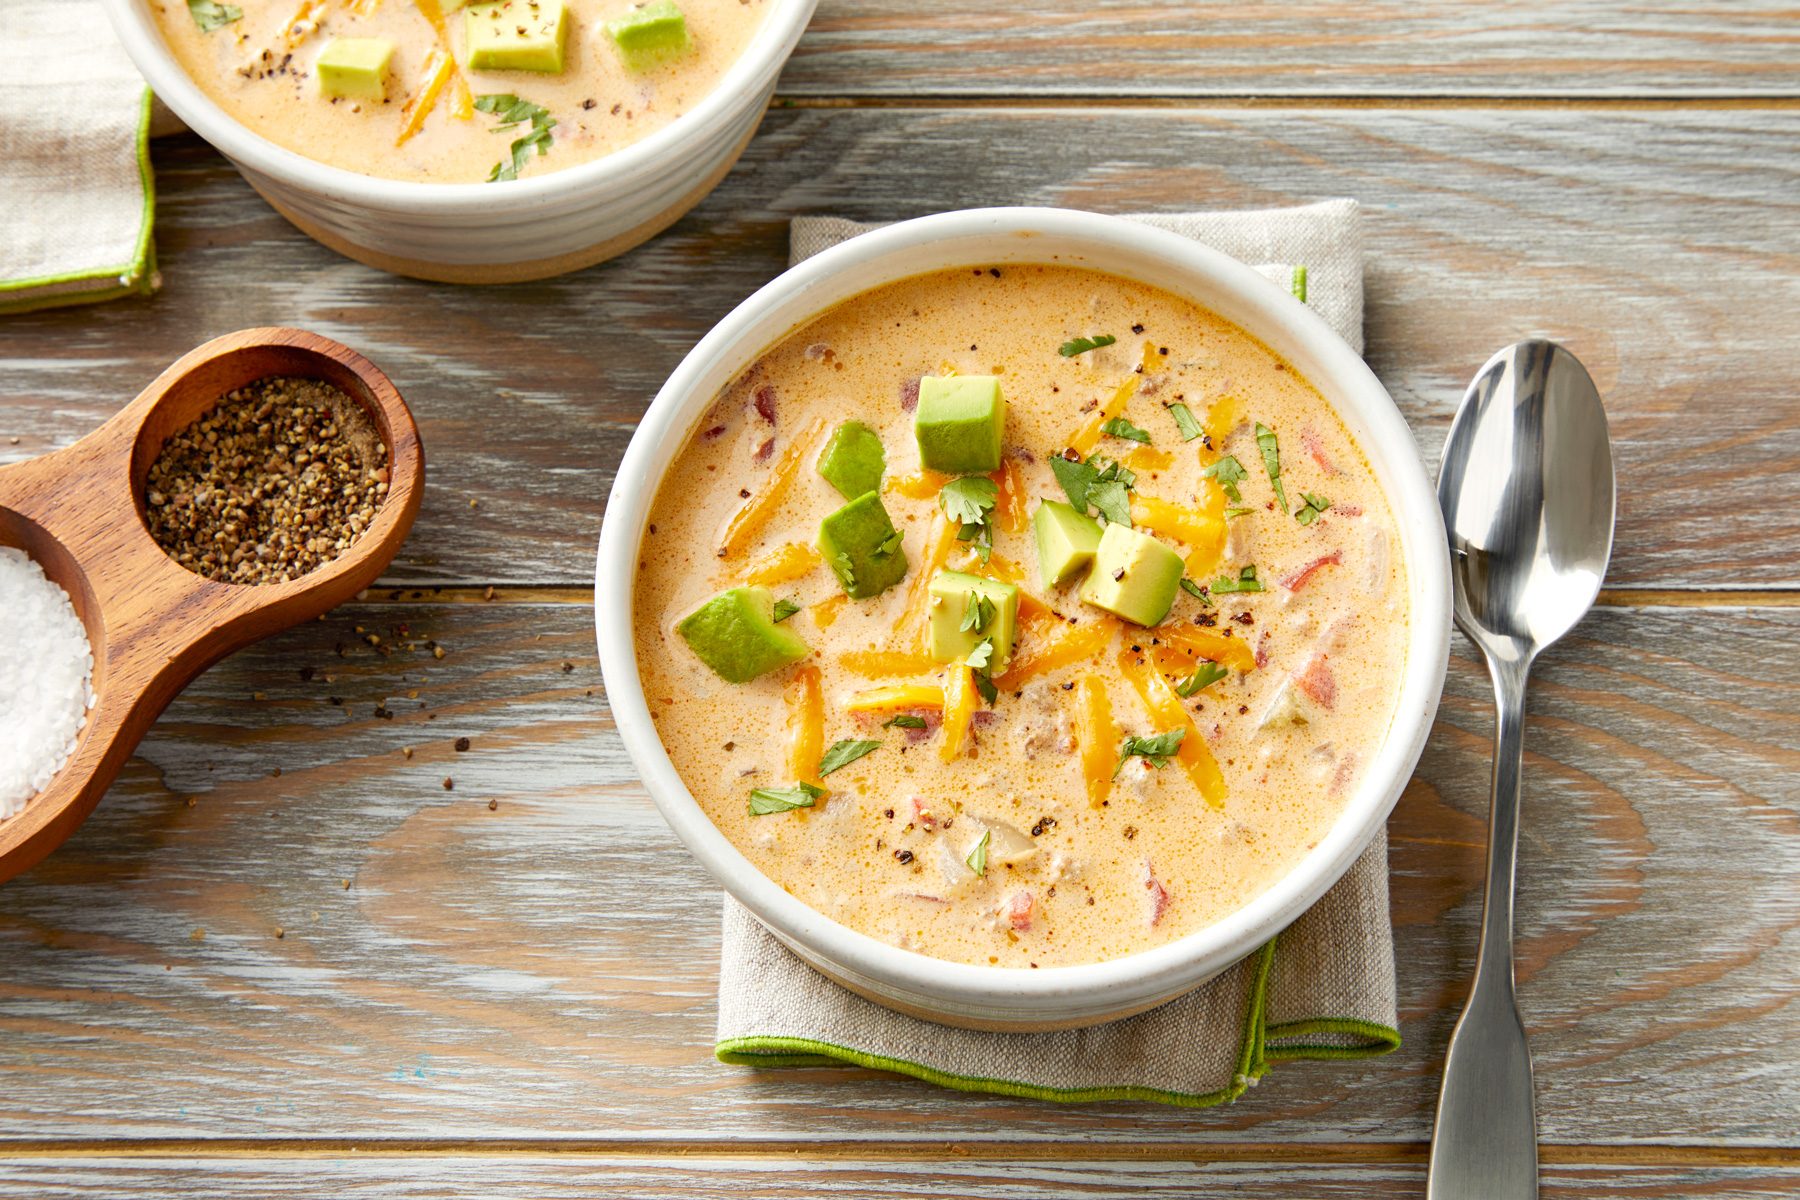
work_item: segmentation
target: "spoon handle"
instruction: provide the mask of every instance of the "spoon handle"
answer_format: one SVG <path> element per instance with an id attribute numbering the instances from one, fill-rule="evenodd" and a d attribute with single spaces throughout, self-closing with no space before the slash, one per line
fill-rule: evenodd
<path id="1" fill-rule="evenodd" d="M 1428 1200 L 1534 1200 L 1538 1196 L 1536 1133 L 1531 1060 L 1525 1032 L 1515 1001 L 1512 947 L 1512 922 L 1521 783 L 1525 693 L 1529 662 L 1522 656 L 1507 657 L 1488 652 L 1498 708 L 1491 805 L 1488 869 L 1479 957 L 1470 999 L 1450 1039 L 1439 1102 L 1428 1177 Z"/>

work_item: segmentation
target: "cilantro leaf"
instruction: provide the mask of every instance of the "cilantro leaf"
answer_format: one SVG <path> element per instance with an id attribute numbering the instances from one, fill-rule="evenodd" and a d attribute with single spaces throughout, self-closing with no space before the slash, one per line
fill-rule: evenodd
<path id="1" fill-rule="evenodd" d="M 217 2 L 217 0 L 187 0 L 187 6 L 191 16 L 200 29 L 208 34 L 242 18 L 242 9 L 236 6 Z"/>
<path id="2" fill-rule="evenodd" d="M 991 661 L 993 649 L 993 643 L 991 638 L 982 640 L 969 654 L 966 660 L 967 664 L 972 670 L 981 671 L 989 667 Z"/>
<path id="3" fill-rule="evenodd" d="M 859 739 L 844 739 L 836 742 L 822 756 L 818 770 L 820 777 L 828 775 L 871 753 L 882 745 L 879 740 Z"/>
<path id="4" fill-rule="evenodd" d="M 1225 518 L 1229 521 L 1254 512 L 1254 509 L 1250 507 L 1228 507 L 1224 513 Z"/>
<path id="5" fill-rule="evenodd" d="M 1064 357 L 1073 357 L 1086 352 L 1114 344 L 1117 340 L 1115 335 L 1103 334 L 1092 337 L 1079 337 L 1063 343 L 1059 348 L 1059 354 Z"/>
<path id="6" fill-rule="evenodd" d="M 928 726 L 924 718 L 908 713 L 899 713 L 883 723 L 882 728 L 889 728 L 896 727 L 910 729 L 924 729 Z"/>
<path id="7" fill-rule="evenodd" d="M 802 606 L 792 600 L 780 599 L 774 602 L 773 611 L 773 623 L 780 623 L 786 620 L 801 610 Z"/>
<path id="8" fill-rule="evenodd" d="M 1265 590 L 1264 585 L 1257 578 L 1257 571 L 1255 565 L 1247 565 L 1241 569 L 1238 576 L 1234 579 L 1227 575 L 1222 575 L 1208 586 L 1211 594 L 1244 593 L 1261 592 Z"/>
<path id="9" fill-rule="evenodd" d="M 1265 468 L 1278 501 L 1284 510 L 1289 506 L 1280 476 L 1281 471 L 1277 435 L 1265 425 L 1258 422 L 1255 426 L 1255 435 Z"/>
<path id="10" fill-rule="evenodd" d="M 1098 467 L 1102 463 L 1106 464 L 1098 476 L 1098 482 L 1116 481 L 1128 488 L 1135 487 L 1136 475 L 1116 460 L 1109 461 L 1096 454 L 1090 456 L 1087 461 L 1089 465 Z"/>
<path id="11" fill-rule="evenodd" d="M 1193 415 L 1189 407 L 1184 403 L 1177 402 L 1168 405 L 1167 410 L 1176 423 L 1178 431 L 1183 441 L 1191 441 L 1203 435 L 1203 428 Z"/>
<path id="12" fill-rule="evenodd" d="M 993 480 L 981 475 L 967 475 L 945 483 L 938 495 L 938 502 L 948 518 L 964 525 L 984 523 L 997 501 L 997 486 Z"/>
<path id="13" fill-rule="evenodd" d="M 1148 765 L 1160 769 L 1166 766 L 1169 758 L 1178 752 L 1186 731 L 1177 729 L 1146 737 L 1131 736 L 1126 738 L 1121 747 L 1119 763 L 1114 772 L 1114 778 L 1131 757 L 1142 757 Z"/>
<path id="14" fill-rule="evenodd" d="M 1175 685 L 1175 690 L 1179 696 L 1185 698 L 1226 677 L 1229 673 L 1228 669 L 1216 663 L 1201 661 L 1189 678 Z"/>
<path id="15" fill-rule="evenodd" d="M 983 670 L 973 672 L 975 685 L 985 704 L 991 707 L 996 701 L 998 697 L 998 690 L 987 671 Z"/>
<path id="16" fill-rule="evenodd" d="M 1049 459 L 1052 472 L 1068 497 L 1071 505 L 1077 512 L 1085 515 L 1087 511 L 1089 490 L 1099 477 L 1098 469 L 1082 461 L 1056 456 Z"/>
<path id="17" fill-rule="evenodd" d="M 1102 425 L 1102 434 L 1145 444 L 1151 443 L 1151 436 L 1148 431 L 1134 425 L 1122 417 L 1113 417 Z"/>
<path id="18" fill-rule="evenodd" d="M 970 869 L 979 877 L 985 877 L 991 840 L 991 831 L 985 829 L 980 838 L 968 855 L 965 860 Z"/>
<path id="19" fill-rule="evenodd" d="M 993 601 L 979 592 L 972 592 L 968 595 L 964 614 L 959 627 L 959 631 L 972 631 L 978 634 L 985 630 L 996 614 L 997 608 Z"/>
<path id="20" fill-rule="evenodd" d="M 1200 477 L 1215 479 L 1222 487 L 1228 499 L 1235 504 L 1242 504 L 1242 497 L 1238 484 L 1248 475 L 1241 463 L 1234 455 L 1225 455 L 1202 471 Z"/>
<path id="21" fill-rule="evenodd" d="M 1213 603 L 1206 589 L 1197 584 L 1191 579 L 1184 576 L 1180 581 L 1180 587 L 1198 600 L 1206 607 L 1211 607 Z"/>
<path id="22" fill-rule="evenodd" d="M 1089 488 L 1088 497 L 1103 518 L 1109 523 L 1131 526 L 1130 503 L 1125 484 L 1117 480 L 1095 483 Z"/>
<path id="23" fill-rule="evenodd" d="M 526 121 L 530 122 L 530 130 L 513 141 L 509 149 L 510 158 L 495 165 L 487 178 L 488 182 L 515 180 L 526 165 L 534 148 L 539 156 L 547 154 L 552 143 L 551 130 L 557 123 L 547 109 L 511 94 L 486 94 L 476 98 L 473 105 L 476 110 L 501 118 L 494 132 L 509 130 Z"/>
<path id="24" fill-rule="evenodd" d="M 749 814 L 753 816 L 768 815 L 814 806 L 815 801 L 826 794 L 825 789 L 801 782 L 790 788 L 762 788 L 751 790 L 749 804 Z"/>
<path id="25" fill-rule="evenodd" d="M 1292 514 L 1301 526 L 1308 526 L 1321 515 L 1330 509 L 1331 503 L 1327 498 L 1311 493 L 1301 493 L 1306 504 Z"/>
<path id="26" fill-rule="evenodd" d="M 891 531 L 874 549 L 874 555 L 885 557 L 892 555 L 901 545 L 902 535 L 898 529 Z"/>

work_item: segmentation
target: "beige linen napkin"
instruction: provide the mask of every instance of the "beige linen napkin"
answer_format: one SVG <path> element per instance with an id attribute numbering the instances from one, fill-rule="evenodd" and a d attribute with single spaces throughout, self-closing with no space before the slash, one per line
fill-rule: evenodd
<path id="1" fill-rule="evenodd" d="M 156 285 L 152 246 L 153 186 L 147 151 L 151 102 L 149 90 L 115 38 L 99 4 L 89 0 L 0 0 L 0 163 L 0 313 L 87 302 L 150 292 Z"/>
<path id="2" fill-rule="evenodd" d="M 1388 908 L 1386 836 L 1382 833 L 1334 888 L 1276 939 L 1202 988 L 1147 1013 L 1091 1028 L 1052 1033 L 1002 1034 L 958 1029 L 903 1016 L 856 996 L 814 972 L 731 898 L 725 900 L 717 1055 L 724 1062 L 766 1067 L 852 1064 L 895 1071 L 959 1089 L 1065 1101 L 1135 1099 L 1198 1107 L 1234 1099 L 1278 1060 L 1364 1057 L 1387 1053 L 1399 1046 L 1391 928 Z M 1183 234 L 1246 261 L 1308 303 L 1359 353 L 1362 346 L 1361 243 L 1356 202 L 1336 200 L 1295 208 L 1251 212 L 1156 215 L 1133 218 Z M 791 261 L 799 261 L 872 227 L 834 218 L 800 218 L 791 227 Z"/>

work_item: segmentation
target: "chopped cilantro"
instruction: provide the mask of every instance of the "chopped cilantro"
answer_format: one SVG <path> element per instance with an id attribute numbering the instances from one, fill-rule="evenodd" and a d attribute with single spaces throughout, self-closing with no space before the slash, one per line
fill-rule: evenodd
<path id="1" fill-rule="evenodd" d="M 928 726 L 924 718 L 908 713 L 900 713 L 892 717 L 882 725 L 883 729 L 896 727 L 910 729 L 924 729 Z"/>
<path id="2" fill-rule="evenodd" d="M 1202 661 L 1190 677 L 1174 686 L 1178 695 L 1185 698 L 1226 677 L 1229 673 L 1228 669 L 1216 663 Z"/>
<path id="3" fill-rule="evenodd" d="M 773 623 L 780 623 L 786 620 L 802 609 L 802 605 L 787 599 L 779 599 L 773 605 Z"/>
<path id="4" fill-rule="evenodd" d="M 1301 493 L 1306 504 L 1292 514 L 1301 526 L 1309 525 L 1332 506 L 1327 498 L 1311 493 Z"/>
<path id="5" fill-rule="evenodd" d="M 997 486 L 993 480 L 981 475 L 967 475 L 945 483 L 938 495 L 938 502 L 948 518 L 965 525 L 984 523 L 997 501 Z"/>
<path id="6" fill-rule="evenodd" d="M 862 739 L 844 739 L 836 742 L 822 756 L 818 770 L 821 777 L 828 775 L 871 753 L 882 745 L 878 740 Z"/>
<path id="7" fill-rule="evenodd" d="M 1146 737 L 1131 736 L 1126 738 L 1121 748 L 1119 762 L 1114 773 L 1114 778 L 1131 757 L 1142 757 L 1148 765 L 1159 769 L 1165 767 L 1169 758 L 1178 752 L 1186 731 L 1177 729 Z"/>
<path id="8" fill-rule="evenodd" d="M 1211 594 L 1242 593 L 1261 592 L 1265 590 L 1264 586 L 1257 578 L 1257 571 L 1254 565 L 1244 566 L 1235 579 L 1227 575 L 1222 575 L 1208 586 Z"/>
<path id="9" fill-rule="evenodd" d="M 987 671 L 976 671 L 973 676 L 978 693 L 982 696 L 984 703 L 991 707 L 996 701 L 998 697 L 998 690 Z"/>
<path id="10" fill-rule="evenodd" d="M 985 877 L 991 840 L 991 831 L 985 829 L 980 838 L 967 856 L 965 861 L 972 871 L 979 877 Z"/>
<path id="11" fill-rule="evenodd" d="M 879 556 L 886 557 L 894 553 L 901 546 L 902 536 L 898 529 L 891 531 L 875 548 L 874 553 Z"/>
<path id="12" fill-rule="evenodd" d="M 1050 464 L 1053 474 L 1069 499 L 1071 506 L 1078 512 L 1085 514 L 1088 508 L 1088 492 L 1093 483 L 1097 481 L 1099 474 L 1097 469 L 1085 462 L 1058 456 L 1050 458 Z"/>
<path id="13" fill-rule="evenodd" d="M 959 627 L 959 631 L 972 631 L 978 634 L 984 631 L 996 615 L 997 607 L 993 601 L 979 592 L 971 591 L 968 595 L 964 614 Z"/>
<path id="14" fill-rule="evenodd" d="M 1073 357 L 1086 352 L 1114 344 L 1117 340 L 1115 335 L 1103 334 L 1092 337 L 1079 337 L 1063 343 L 1059 348 L 1059 354 L 1064 357 Z"/>
<path id="15" fill-rule="evenodd" d="M 1167 410 L 1173 418 L 1183 441 L 1191 441 L 1203 435 L 1203 429 L 1186 404 L 1177 402 L 1168 405 Z"/>
<path id="16" fill-rule="evenodd" d="M 1088 497 L 1103 518 L 1109 523 L 1131 527 L 1130 503 L 1125 484 L 1115 479 L 1094 484 L 1089 488 Z"/>
<path id="17" fill-rule="evenodd" d="M 972 670 L 979 671 L 985 670 L 990 665 L 993 649 L 993 643 L 991 638 L 982 640 L 969 654 L 966 660 L 967 664 Z"/>
<path id="18" fill-rule="evenodd" d="M 1248 475 L 1239 460 L 1234 455 L 1225 455 L 1202 471 L 1200 477 L 1217 479 L 1229 500 L 1236 504 L 1242 504 L 1242 495 L 1237 485 Z"/>
<path id="19" fill-rule="evenodd" d="M 1203 606 L 1212 607 L 1212 601 L 1206 589 L 1196 583 L 1191 579 L 1184 576 L 1179 582 L 1182 589 L 1197 599 Z"/>
<path id="20" fill-rule="evenodd" d="M 488 182 L 516 180 L 528 161 L 534 148 L 539 156 L 547 154 L 552 143 L 550 130 L 558 123 L 545 108 L 511 94 L 487 94 L 475 98 L 474 109 L 501 118 L 494 132 L 503 132 L 526 121 L 530 121 L 530 130 L 512 142 L 510 148 L 510 161 L 503 161 L 495 165 L 487 178 Z"/>
<path id="21" fill-rule="evenodd" d="M 1284 510 L 1289 506 L 1280 476 L 1281 472 L 1277 435 L 1265 425 L 1258 422 L 1255 426 L 1255 435 L 1265 468 L 1278 501 Z"/>
<path id="22" fill-rule="evenodd" d="M 217 0 L 187 0 L 187 6 L 191 16 L 197 25 L 203 32 L 210 33 L 239 20 L 243 16 L 242 9 L 236 6 L 217 2 Z"/>
<path id="23" fill-rule="evenodd" d="M 1134 425 L 1122 417 L 1113 417 L 1103 424 L 1102 432 L 1106 435 L 1145 444 L 1150 443 L 1151 439 L 1149 432 Z"/>
<path id="24" fill-rule="evenodd" d="M 1224 513 L 1225 518 L 1229 521 L 1251 513 L 1255 511 L 1252 507 L 1228 507 Z"/>
<path id="25" fill-rule="evenodd" d="M 749 804 L 749 814 L 753 816 L 768 815 L 814 806 L 815 801 L 826 794 L 825 789 L 801 782 L 790 788 L 762 788 L 751 790 Z"/>

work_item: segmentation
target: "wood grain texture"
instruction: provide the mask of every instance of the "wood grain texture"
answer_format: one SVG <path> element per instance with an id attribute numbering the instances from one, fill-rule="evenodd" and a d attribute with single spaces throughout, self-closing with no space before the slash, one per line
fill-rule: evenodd
<path id="1" fill-rule="evenodd" d="M 1120 1163 L 1116 1161 L 1025 1163 L 986 1160 L 978 1151 L 948 1164 L 687 1158 L 585 1158 L 581 1155 L 493 1158 L 453 1155 L 381 1158 L 315 1156 L 254 1160 L 43 1159 L 0 1163 L 0 1195 L 58 1200 L 97 1194 L 177 1194 L 192 1200 L 247 1200 L 251 1197 L 356 1196 L 358 1200 L 421 1199 L 471 1196 L 557 1200 L 617 1194 L 639 1200 L 771 1200 L 776 1197 L 958 1197 L 1032 1200 L 1073 1197 L 1294 1197 L 1411 1196 L 1424 1194 L 1423 1164 L 1299 1164 L 1283 1161 Z M 1543 1195 L 1550 1200 L 1603 1196 L 1732 1200 L 1792 1195 L 1800 1183 L 1800 1170 L 1782 1167 L 1659 1167 L 1630 1165 L 1552 1166 L 1543 1170 Z"/>
<path id="2" fill-rule="evenodd" d="M 1622 501 L 1614 586 L 1778 588 L 1800 585 L 1800 515 L 1769 500 L 1800 461 L 1800 413 L 1789 368 L 1800 350 L 1800 112 L 1317 111 L 960 111 L 778 110 L 723 187 L 665 235 L 614 262 L 552 282 L 493 289 L 453 289 L 396 278 L 341 259 L 289 229 L 217 156 L 189 138 L 156 145 L 163 291 L 151 299 L 14 317 L 0 324 L 0 360 L 11 398 L 0 414 L 0 459 L 15 459 L 75 440 L 191 343 L 250 323 L 284 321 L 348 341 L 386 369 L 413 405 L 434 465 L 421 521 L 390 575 L 395 581 L 579 584 L 591 578 L 593 545 L 611 475 L 639 414 L 681 355 L 732 306 L 783 267 L 789 217 L 831 211 L 871 221 L 977 204 L 1042 203 L 1120 211 L 1276 205 L 1349 194 L 1366 204 L 1369 359 L 1413 424 L 1430 464 L 1465 383 L 1493 349 L 1527 334 L 1566 341 L 1593 371 L 1613 417 Z"/>
<path id="3" fill-rule="evenodd" d="M 1800 95 L 1800 38 L 1792 5 L 1784 0 L 1642 5 L 1609 0 L 1531 0 L 1510 4 L 1195 3 L 1178 0 L 1103 0 L 1076 5 L 1056 0 L 974 0 L 948 7 L 936 0 L 825 0 L 779 84 L 783 94 L 909 96 L 1410 96 Z"/>
<path id="4" fill-rule="evenodd" d="M 987 1141 L 1193 1144 L 1196 1156 L 1246 1143 L 1385 1145 L 1426 1141 L 1443 1047 L 1473 961 L 1491 720 L 1485 676 L 1468 656 L 1456 657 L 1439 725 L 1390 826 L 1404 1049 L 1377 1062 L 1283 1065 L 1234 1107 L 1195 1114 L 1147 1105 L 1058 1106 L 963 1095 L 856 1069 L 755 1073 L 711 1059 L 719 896 L 648 803 L 610 723 L 593 658 L 590 613 L 582 605 L 388 603 L 379 595 L 222 662 L 179 697 L 93 818 L 58 854 L 0 890 L 0 1125 L 8 1138 L 611 1138 L 665 1145 L 690 1141 L 974 1146 Z M 1800 611 L 1668 609 L 1600 610 L 1541 664 L 1529 728 L 1519 931 L 1521 999 L 1535 1049 L 1546 1142 L 1795 1147 L 1800 968 Z"/>

